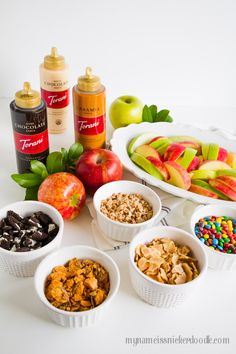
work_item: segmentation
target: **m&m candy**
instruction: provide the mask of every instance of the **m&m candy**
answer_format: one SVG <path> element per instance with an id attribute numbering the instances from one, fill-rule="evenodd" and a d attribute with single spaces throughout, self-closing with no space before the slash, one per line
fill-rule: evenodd
<path id="1" fill-rule="evenodd" d="M 236 254 L 236 219 L 231 218 L 227 216 L 207 216 L 200 219 L 195 225 L 195 234 L 199 239 L 203 243 L 207 246 L 219 252 L 230 254 Z"/>

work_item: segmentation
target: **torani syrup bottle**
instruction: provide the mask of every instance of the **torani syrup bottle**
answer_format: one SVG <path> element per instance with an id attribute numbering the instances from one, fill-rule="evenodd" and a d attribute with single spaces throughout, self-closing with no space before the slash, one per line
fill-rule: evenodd
<path id="1" fill-rule="evenodd" d="M 69 68 L 65 61 L 64 57 L 57 54 L 57 48 L 52 47 L 50 55 L 45 56 L 44 61 L 40 66 L 40 77 L 41 95 L 47 106 L 47 110 L 48 122 L 49 133 L 62 133 L 66 131 L 69 111 Z"/>
<path id="2" fill-rule="evenodd" d="M 24 85 L 23 90 L 16 92 L 15 99 L 10 104 L 12 123 L 14 135 L 16 154 L 18 172 L 23 173 L 30 172 L 30 160 L 38 160 L 45 163 L 49 152 L 49 147 L 47 123 L 47 117 L 46 106 L 44 102 L 41 98 L 39 92 L 32 90 L 29 82 L 25 82 Z"/>
<path id="3" fill-rule="evenodd" d="M 78 78 L 78 84 L 73 87 L 73 98 L 74 118 L 75 140 L 76 142 L 80 142 L 86 150 L 105 147 L 106 137 L 106 102 L 105 87 L 101 83 L 99 77 L 92 75 L 92 71 L 90 67 L 86 67 L 86 74 Z"/>

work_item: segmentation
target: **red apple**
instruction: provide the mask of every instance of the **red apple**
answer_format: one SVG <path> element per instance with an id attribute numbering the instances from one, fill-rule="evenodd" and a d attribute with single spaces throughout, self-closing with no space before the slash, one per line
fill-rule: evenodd
<path id="1" fill-rule="evenodd" d="M 236 192 L 221 180 L 217 179 L 210 179 L 208 182 L 210 185 L 225 195 L 225 196 L 234 201 L 236 201 Z"/>
<path id="2" fill-rule="evenodd" d="M 79 160 L 76 166 L 76 170 L 75 174 L 82 182 L 89 193 L 92 194 L 101 186 L 106 183 L 122 179 L 123 168 L 122 170 L 122 165 L 118 157 L 111 151 L 104 149 L 94 149 L 84 153 Z"/>
<path id="3" fill-rule="evenodd" d="M 147 159 L 148 160 L 156 167 L 164 178 L 166 180 L 170 179 L 168 178 L 170 177 L 167 169 L 162 161 L 152 156 L 148 156 Z"/>
<path id="4" fill-rule="evenodd" d="M 195 156 L 187 169 L 188 172 L 190 172 L 197 169 L 200 163 L 200 159 L 196 156 Z"/>
<path id="5" fill-rule="evenodd" d="M 167 161 L 175 161 L 182 155 L 185 150 L 185 147 L 178 143 L 173 143 L 171 144 L 170 144 L 165 152 L 164 156 L 164 160 Z"/>
<path id="6" fill-rule="evenodd" d="M 56 208 L 60 213 L 64 219 L 72 220 L 78 215 L 85 202 L 86 196 L 84 186 L 78 178 L 72 174 L 64 172 L 59 172 L 48 176 L 42 183 L 39 188 L 38 193 L 38 200 L 45 203 L 49 204 Z"/>

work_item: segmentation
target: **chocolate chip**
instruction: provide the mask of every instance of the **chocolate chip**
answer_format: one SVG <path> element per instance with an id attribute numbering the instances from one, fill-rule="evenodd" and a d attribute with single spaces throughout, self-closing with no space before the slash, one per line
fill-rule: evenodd
<path id="1" fill-rule="evenodd" d="M 39 218 L 40 222 L 45 226 L 48 226 L 52 221 L 52 220 L 47 214 L 41 213 L 38 218 Z"/>
<path id="2" fill-rule="evenodd" d="M 0 240 L 0 247 L 4 249 L 9 250 L 11 249 L 11 242 L 5 238 L 2 237 Z"/>
<path id="3" fill-rule="evenodd" d="M 38 241 L 44 240 L 44 239 L 48 238 L 48 234 L 43 232 L 37 231 L 38 232 L 34 232 L 31 236 L 32 239 Z"/>
<path id="4" fill-rule="evenodd" d="M 23 218 L 18 214 L 11 210 L 7 212 L 7 218 L 10 216 L 14 217 L 14 218 L 20 222 L 23 221 Z"/>

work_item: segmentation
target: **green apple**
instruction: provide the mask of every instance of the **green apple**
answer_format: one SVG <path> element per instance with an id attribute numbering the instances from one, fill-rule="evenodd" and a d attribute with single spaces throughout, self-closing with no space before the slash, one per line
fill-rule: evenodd
<path id="1" fill-rule="evenodd" d="M 209 144 L 207 159 L 208 160 L 217 160 L 219 152 L 219 145 L 217 144 L 211 144 L 213 143 Z"/>
<path id="2" fill-rule="evenodd" d="M 217 172 L 213 170 L 193 170 L 195 171 L 191 171 L 190 174 L 192 180 L 198 179 L 205 180 L 212 179 L 216 178 L 216 174 Z"/>
<path id="3" fill-rule="evenodd" d="M 135 152 L 131 155 L 131 160 L 137 165 L 154 177 L 158 179 L 163 180 L 163 176 L 162 175 L 156 167 L 151 162 L 141 155 Z"/>
<path id="4" fill-rule="evenodd" d="M 190 148 L 186 148 L 184 152 L 183 156 L 181 160 L 180 165 L 187 170 L 195 156 L 197 152 L 197 150 Z"/>
<path id="5" fill-rule="evenodd" d="M 158 148 L 156 149 L 158 153 L 162 156 L 163 156 L 169 146 L 171 142 L 171 141 L 168 142 L 162 145 Z"/>
<path id="6" fill-rule="evenodd" d="M 147 132 L 149 133 L 144 133 L 140 134 L 132 139 L 129 143 L 127 150 L 129 155 L 133 155 L 132 154 L 136 149 L 139 146 L 149 142 L 149 141 L 155 137 L 156 137 L 156 135 L 155 133 Z"/>
<path id="7" fill-rule="evenodd" d="M 192 142 L 196 144 L 199 144 L 200 142 L 200 141 L 193 137 L 187 136 L 171 136 L 169 137 L 172 142 L 178 142 L 176 143 L 184 142 L 189 141 L 187 142 Z"/>
<path id="8" fill-rule="evenodd" d="M 126 126 L 132 123 L 138 123 L 142 122 L 142 117 L 143 105 L 141 101 L 137 98 L 133 96 L 130 96 L 126 95 L 128 96 L 123 96 L 119 97 L 114 101 L 112 103 L 110 107 L 109 114 L 110 121 L 114 129 Z"/>
<path id="9" fill-rule="evenodd" d="M 154 148 L 157 149 L 163 145 L 171 142 L 168 138 L 164 137 L 158 137 L 158 138 L 152 141 L 152 143 L 151 141 L 149 145 Z"/>
<path id="10" fill-rule="evenodd" d="M 216 173 L 217 176 L 229 176 L 236 177 L 236 169 L 230 169 L 228 170 L 218 170 Z"/>
<path id="11" fill-rule="evenodd" d="M 206 160 L 207 160 L 209 147 L 209 144 L 207 144 L 203 143 L 202 146 L 202 151 L 203 159 Z"/>

